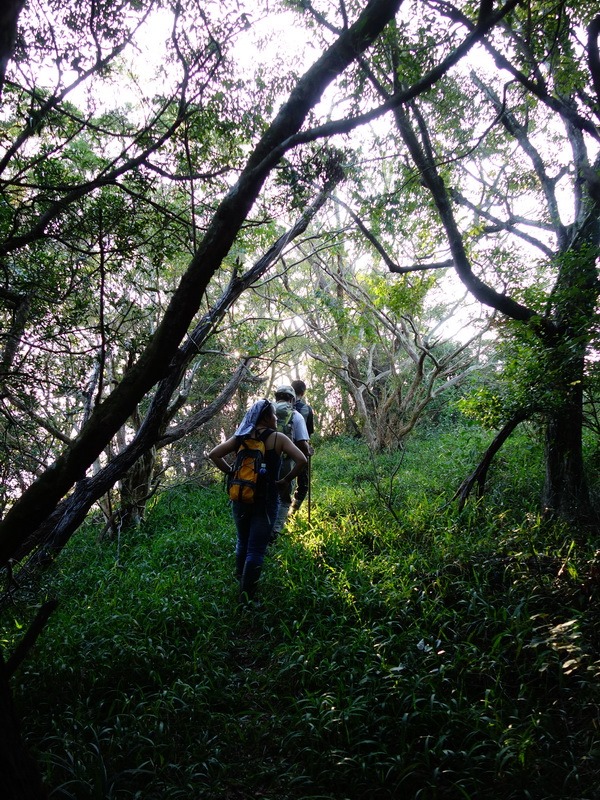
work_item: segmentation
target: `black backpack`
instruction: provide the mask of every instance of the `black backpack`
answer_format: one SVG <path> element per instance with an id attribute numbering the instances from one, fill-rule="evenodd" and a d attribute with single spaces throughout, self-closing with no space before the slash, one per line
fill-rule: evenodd
<path id="1" fill-rule="evenodd" d="M 309 436 L 313 434 L 314 430 L 314 418 L 312 409 L 304 400 L 300 399 L 295 402 L 295 408 L 304 418 Z"/>
<path id="2" fill-rule="evenodd" d="M 257 438 L 251 437 L 245 437 L 241 440 L 236 453 L 236 458 L 232 470 L 227 477 L 227 491 L 231 500 L 246 503 L 253 503 L 264 496 L 266 492 L 265 442 L 269 435 L 275 431 L 266 428 Z"/>

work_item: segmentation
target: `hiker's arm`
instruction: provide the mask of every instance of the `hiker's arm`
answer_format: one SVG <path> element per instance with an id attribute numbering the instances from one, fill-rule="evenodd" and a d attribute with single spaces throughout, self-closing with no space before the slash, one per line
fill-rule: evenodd
<path id="1" fill-rule="evenodd" d="M 313 455 L 314 449 L 308 440 L 301 440 L 297 442 L 298 448 L 304 453 L 307 458 Z"/>
<path id="2" fill-rule="evenodd" d="M 236 450 L 236 437 L 232 437 L 216 446 L 208 453 L 208 457 L 215 465 L 220 470 L 228 475 L 232 468 L 230 464 L 223 458 Z"/>

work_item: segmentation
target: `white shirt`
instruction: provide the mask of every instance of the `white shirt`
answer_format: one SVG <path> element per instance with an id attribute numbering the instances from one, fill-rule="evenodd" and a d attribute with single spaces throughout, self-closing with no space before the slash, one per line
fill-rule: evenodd
<path id="1" fill-rule="evenodd" d="M 294 442 L 303 441 L 309 441 L 309 436 L 306 425 L 306 421 L 301 413 L 294 409 L 292 417 L 292 426 L 291 437 Z"/>

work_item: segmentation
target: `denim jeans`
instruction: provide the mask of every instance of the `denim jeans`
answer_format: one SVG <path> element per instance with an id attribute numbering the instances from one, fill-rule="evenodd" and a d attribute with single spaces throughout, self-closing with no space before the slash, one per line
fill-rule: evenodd
<path id="1" fill-rule="evenodd" d="M 239 575 L 243 569 L 245 562 L 261 566 L 271 537 L 271 532 L 277 511 L 277 498 L 273 498 L 270 503 L 261 503 L 253 504 L 231 501 L 232 513 L 237 531 L 236 558 L 236 565 Z"/>

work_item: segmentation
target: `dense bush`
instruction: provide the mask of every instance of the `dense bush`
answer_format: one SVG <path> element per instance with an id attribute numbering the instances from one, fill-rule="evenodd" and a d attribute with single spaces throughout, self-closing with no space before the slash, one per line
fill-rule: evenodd
<path id="1" fill-rule="evenodd" d="M 17 595 L 15 607 L 3 613 L 9 649 L 44 593 L 59 597 L 60 607 L 13 684 L 26 736 L 44 770 L 53 799 L 138 798 L 145 800 L 265 798 L 358 800 L 376 798 L 593 798 L 597 795 L 599 671 L 598 572 L 592 563 L 595 544 L 582 532 L 549 525 L 539 518 L 535 505 L 541 479 L 541 458 L 524 431 L 506 448 L 491 475 L 488 495 L 459 513 L 450 498 L 485 446 L 487 434 L 474 427 L 414 438 L 405 450 L 372 458 L 359 441 L 340 439 L 322 443 L 313 460 L 310 525 L 306 505 L 271 552 L 261 582 L 261 608 L 249 610 L 237 607 L 233 573 L 234 532 L 222 487 L 174 489 L 157 497 L 143 528 L 121 540 L 101 543 L 93 526 L 81 531 L 34 595 Z"/>

